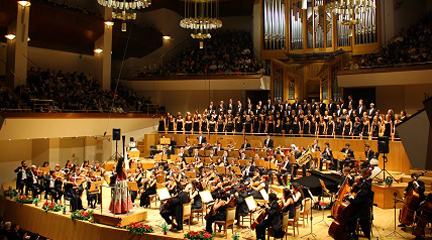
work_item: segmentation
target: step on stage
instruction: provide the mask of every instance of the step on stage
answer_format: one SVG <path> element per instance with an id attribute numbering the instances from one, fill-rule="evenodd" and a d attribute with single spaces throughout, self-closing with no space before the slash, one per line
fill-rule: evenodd
<path id="1" fill-rule="evenodd" d="M 117 226 L 124 227 L 130 224 L 130 223 L 137 222 L 145 221 L 147 218 L 147 211 L 143 209 L 134 208 L 127 214 L 119 214 L 115 215 L 111 213 L 106 211 L 100 212 L 94 212 L 93 215 L 94 222 L 97 223 L 115 227 Z"/>

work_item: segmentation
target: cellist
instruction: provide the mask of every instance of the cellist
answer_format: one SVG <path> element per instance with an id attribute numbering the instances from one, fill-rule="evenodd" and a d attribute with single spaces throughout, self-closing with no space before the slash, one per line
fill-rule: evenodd
<path id="1" fill-rule="evenodd" d="M 424 193 L 425 191 L 425 183 L 420 180 L 419 179 L 419 175 L 416 173 L 412 173 L 411 176 L 412 180 L 409 182 L 407 187 L 404 192 L 404 195 L 406 198 L 409 193 L 410 193 L 411 189 L 419 194 L 419 204 L 416 205 L 414 209 L 415 209 L 416 213 L 419 214 L 420 207 L 420 203 L 424 201 L 426 198 Z M 404 224 L 399 224 L 398 227 L 406 227 L 406 225 Z"/>
<path id="2" fill-rule="evenodd" d="M 266 217 L 264 221 L 260 223 L 256 226 L 256 238 L 259 240 L 263 240 L 267 239 L 265 237 L 266 229 L 271 226 L 274 230 L 274 237 L 278 238 L 282 238 L 283 236 L 281 217 L 281 212 L 280 205 L 277 201 L 277 197 L 275 193 L 270 193 L 269 196 L 269 202 L 268 206 L 266 203 Z"/>

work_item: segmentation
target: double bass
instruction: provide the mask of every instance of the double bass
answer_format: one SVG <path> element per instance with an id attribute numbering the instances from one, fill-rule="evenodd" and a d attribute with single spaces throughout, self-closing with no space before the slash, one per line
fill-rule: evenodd
<path id="1" fill-rule="evenodd" d="M 426 200 L 422 203 L 421 208 L 421 213 L 419 217 L 415 227 L 413 229 L 413 235 L 420 238 L 424 235 L 425 229 L 428 224 L 428 223 L 432 217 L 432 195 L 430 194 L 429 194 Z"/>
<path id="2" fill-rule="evenodd" d="M 414 224 L 414 216 L 417 209 L 416 208 L 420 203 L 420 195 L 415 190 L 414 184 L 413 183 L 413 187 L 410 188 L 406 196 L 405 197 L 405 203 L 401 210 L 400 211 L 399 220 L 401 224 L 410 225 Z M 419 177 L 425 175 L 427 171 L 425 171 L 420 174 L 419 173 Z"/>
<path id="3" fill-rule="evenodd" d="M 346 194 L 350 192 L 350 187 L 349 182 L 347 177 L 346 177 L 340 188 L 337 193 L 337 197 L 334 203 L 333 204 L 331 211 L 331 216 L 336 219 L 338 212 L 339 208 L 343 202 L 344 198 L 345 198 Z"/>

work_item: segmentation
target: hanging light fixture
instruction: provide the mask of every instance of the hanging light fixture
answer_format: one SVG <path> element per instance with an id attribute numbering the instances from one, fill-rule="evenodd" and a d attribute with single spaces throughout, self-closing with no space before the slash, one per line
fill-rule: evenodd
<path id="1" fill-rule="evenodd" d="M 218 29 L 222 27 L 222 22 L 219 18 L 219 0 L 184 0 L 185 4 L 185 8 L 184 17 L 180 22 L 180 26 L 183 28 L 192 30 L 193 32 L 191 35 L 192 38 L 200 40 L 200 45 L 203 44 L 201 40 L 210 39 L 211 35 L 209 31 Z"/>
<path id="2" fill-rule="evenodd" d="M 98 0 L 99 4 L 105 7 L 111 8 L 113 9 L 112 16 L 113 20 L 121 20 L 123 21 L 121 29 L 124 33 L 126 30 L 126 23 L 127 21 L 131 21 L 136 19 L 137 15 L 134 11 L 134 10 L 143 9 L 149 7 L 151 4 L 151 0 Z"/>

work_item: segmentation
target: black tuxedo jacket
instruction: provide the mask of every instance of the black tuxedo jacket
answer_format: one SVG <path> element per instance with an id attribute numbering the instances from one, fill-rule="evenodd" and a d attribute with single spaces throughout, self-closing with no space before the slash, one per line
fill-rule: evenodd
<path id="1" fill-rule="evenodd" d="M 375 155 L 374 151 L 370 149 L 369 151 L 365 151 L 365 155 L 367 160 L 369 160 L 375 157 Z"/>
<path id="2" fill-rule="evenodd" d="M 206 137 L 204 136 L 202 136 L 202 138 L 201 142 L 199 142 L 200 138 L 200 136 L 197 137 L 198 141 L 199 144 L 206 143 L 207 143 Z"/>
<path id="3" fill-rule="evenodd" d="M 264 140 L 264 146 L 268 148 L 273 148 L 274 146 L 274 141 L 271 139 L 268 139 Z"/>
<path id="4" fill-rule="evenodd" d="M 250 149 L 251 148 L 251 144 L 250 143 L 244 144 L 245 143 L 242 144 L 240 149 Z"/>

